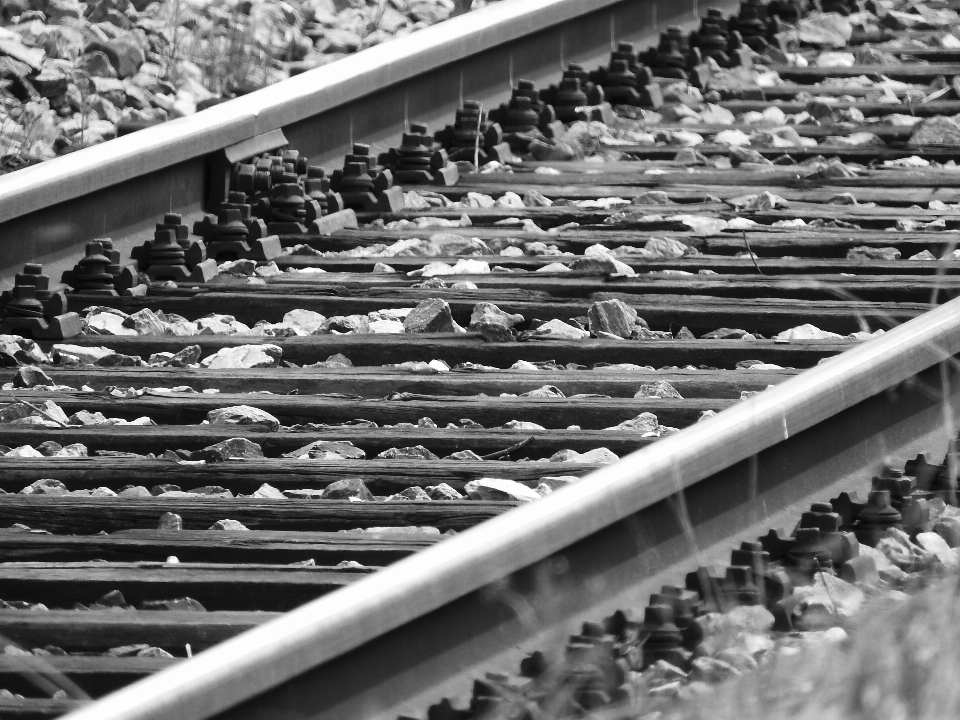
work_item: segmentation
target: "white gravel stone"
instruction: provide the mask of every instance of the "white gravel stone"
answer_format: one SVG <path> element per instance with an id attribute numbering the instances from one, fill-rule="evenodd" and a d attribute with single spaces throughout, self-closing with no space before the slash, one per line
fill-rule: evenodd
<path id="1" fill-rule="evenodd" d="M 247 405 L 239 405 L 208 411 L 207 418 L 211 426 L 236 425 L 265 425 L 269 431 L 277 431 L 281 425 L 274 416 L 260 409 Z"/>
<path id="2" fill-rule="evenodd" d="M 591 335 L 589 332 L 575 327 L 558 319 L 552 319 L 542 324 L 534 330 L 527 332 L 532 337 L 540 337 L 554 339 L 565 339 L 578 340 L 587 338 Z"/>
<path id="3" fill-rule="evenodd" d="M 534 490 L 515 481 L 496 478 L 482 478 L 468 482 L 465 486 L 465 490 L 470 499 L 477 500 L 496 501 L 509 500 L 521 502 L 529 502 L 539 499 L 540 495 Z"/>
<path id="4" fill-rule="evenodd" d="M 268 368 L 277 366 L 283 351 L 279 346 L 270 344 L 261 345 L 246 345 L 222 348 L 215 353 L 201 360 L 200 365 L 205 368 L 214 369 Z"/>
<path id="5" fill-rule="evenodd" d="M 225 531 L 246 531 L 250 529 L 238 521 L 230 519 L 224 519 L 218 521 L 208 529 L 210 530 Z"/>
<path id="6" fill-rule="evenodd" d="M 951 548 L 944 539 L 939 534 L 932 532 L 922 532 L 917 534 L 917 542 L 922 548 L 936 557 L 945 568 L 955 571 L 960 568 L 960 560 L 958 560 L 957 551 L 955 548 Z"/>
<path id="7" fill-rule="evenodd" d="M 92 313 L 86 318 L 85 323 L 88 330 L 95 334 L 124 336 L 123 335 L 135 336 L 139 334 L 136 329 L 124 326 L 124 318 L 112 313 L 106 312 Z"/>
<path id="8" fill-rule="evenodd" d="M 323 323 L 327 318 L 323 315 L 314 311 L 302 309 L 295 309 L 286 313 L 283 317 L 283 323 L 289 324 L 299 328 L 308 334 L 314 333 Z"/>
<path id="9" fill-rule="evenodd" d="M 71 364 L 92 365 L 108 356 L 116 354 L 114 350 L 104 347 L 86 346 L 82 346 L 70 344 L 54 344 L 52 349 L 55 358 L 58 363 L 65 364 Z"/>
<path id="10" fill-rule="evenodd" d="M 263 483 L 253 494 L 252 497 L 274 499 L 286 499 L 286 498 L 281 491 L 267 483 Z"/>

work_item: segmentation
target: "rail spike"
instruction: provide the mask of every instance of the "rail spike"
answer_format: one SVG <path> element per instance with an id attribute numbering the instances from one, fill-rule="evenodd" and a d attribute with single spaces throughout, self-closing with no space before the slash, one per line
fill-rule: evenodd
<path id="1" fill-rule="evenodd" d="M 37 340 L 61 340 L 80 335 L 83 331 L 82 321 L 76 312 L 67 312 L 67 301 L 63 291 L 53 292 L 49 290 L 49 276 L 42 273 L 42 264 L 28 263 L 15 277 L 15 284 L 12 291 L 5 291 L 0 297 L 0 334 L 15 334 Z"/>
<path id="2" fill-rule="evenodd" d="M 663 105 L 663 98 L 659 84 L 654 79 L 651 70 L 642 64 L 632 43 L 621 42 L 611 54 L 611 58 L 607 67 L 599 67 L 589 74 L 589 81 L 603 90 L 605 99 L 612 105 L 627 105 L 656 110 Z"/>
<path id="3" fill-rule="evenodd" d="M 73 269 L 62 274 L 61 281 L 72 288 L 77 293 L 109 297 L 135 294 L 134 288 L 138 286 L 138 264 L 134 261 L 122 266 L 120 262 L 120 251 L 114 248 L 111 238 L 101 238 L 86 245 L 85 254 Z"/>
<path id="4" fill-rule="evenodd" d="M 167 213 L 162 222 L 157 224 L 153 240 L 149 240 L 139 247 L 134 249 L 131 254 L 137 260 L 140 271 L 153 281 L 196 282 L 207 282 L 217 275 L 217 260 L 207 257 L 206 246 L 202 240 L 190 239 L 188 227 L 183 224 L 181 215 L 174 213 Z"/>
<path id="5" fill-rule="evenodd" d="M 552 139 L 561 136 L 565 130 L 563 123 L 558 120 L 554 108 L 542 100 L 532 81 L 520 79 L 513 89 L 509 101 L 490 111 L 489 118 L 500 126 L 504 134 L 504 139 L 514 153 L 524 153 L 534 140 Z"/>
<path id="6" fill-rule="evenodd" d="M 540 99 L 554 108 L 558 120 L 568 124 L 578 121 L 599 121 L 611 126 L 615 123 L 615 116 L 611 104 L 605 101 L 604 89 L 589 79 L 589 74 L 581 65 L 571 64 L 564 72 L 560 82 L 540 91 Z"/>
<path id="7" fill-rule="evenodd" d="M 343 169 L 334 170 L 331 176 L 331 189 L 341 195 L 345 208 L 357 211 L 376 212 L 397 212 L 404 207 L 403 192 L 401 187 L 394 184 L 393 176 L 390 170 L 377 165 L 368 145 L 358 143 L 353 145 L 353 152 L 346 156 Z"/>
<path id="8" fill-rule="evenodd" d="M 332 215 L 344 209 L 343 200 L 338 194 L 332 191 L 331 180 L 326 174 L 325 168 L 321 166 L 310 166 L 303 181 L 305 197 L 316 202 L 319 207 L 322 216 Z"/>
<path id="9" fill-rule="evenodd" d="M 451 162 L 445 148 L 434 149 L 434 142 L 425 124 L 412 123 L 409 132 L 403 134 L 401 144 L 378 157 L 378 163 L 386 169 L 392 172 L 394 181 L 407 184 L 430 184 L 446 186 L 455 185 L 460 177 L 457 165 Z"/>
<path id="10" fill-rule="evenodd" d="M 267 261 L 279 256 L 282 252 L 279 236 L 271 234 L 266 222 L 261 217 L 254 217 L 251 205 L 247 203 L 245 195 L 238 191 L 231 191 L 216 216 L 208 215 L 194 224 L 193 232 L 203 239 L 208 256 L 218 262 L 241 259 Z M 306 232 L 298 223 L 293 223 L 299 225 L 293 232 Z"/>
<path id="11" fill-rule="evenodd" d="M 504 142 L 502 129 L 498 123 L 490 122 L 479 101 L 465 100 L 461 108 L 456 111 L 454 123 L 435 133 L 434 139 L 447 153 L 452 162 L 477 162 L 479 166 L 495 161 L 506 165 L 513 161 L 513 154 L 508 144 Z"/>

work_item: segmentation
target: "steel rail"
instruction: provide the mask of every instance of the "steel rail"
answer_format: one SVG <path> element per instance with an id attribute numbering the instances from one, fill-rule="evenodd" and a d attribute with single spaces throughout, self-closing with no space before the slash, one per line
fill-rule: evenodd
<path id="1" fill-rule="evenodd" d="M 374 718 L 395 710 L 406 699 L 549 627 L 633 592 L 649 578 L 688 566 L 696 551 L 751 534 L 757 524 L 880 467 L 885 460 L 919 451 L 945 452 L 960 406 L 960 377 L 953 358 L 960 350 L 960 300 L 954 300 L 865 344 L 619 461 L 537 502 L 516 509 L 399 562 L 351 586 L 313 602 L 69 715 L 69 720 L 198 720 L 202 718 Z"/>
<path id="2" fill-rule="evenodd" d="M 410 121 L 428 122 L 433 127 L 448 123 L 464 98 L 480 100 L 487 107 L 505 100 L 517 78 L 553 83 L 567 62 L 603 63 L 617 40 L 654 41 L 659 26 L 697 21 L 697 0 L 681 0 L 661 6 L 654 0 L 515 0 L 492 5 L 370 49 L 212 108 L 0 177 L 0 281 L 9 281 L 24 262 L 62 263 L 53 270 L 67 269 L 87 240 L 110 235 L 125 253 L 127 236 L 148 231 L 164 212 L 197 213 L 206 206 L 212 166 L 227 148 L 239 146 L 258 152 L 258 138 L 280 129 L 292 146 L 321 164 L 340 161 L 356 139 L 383 151 L 405 131 Z"/>

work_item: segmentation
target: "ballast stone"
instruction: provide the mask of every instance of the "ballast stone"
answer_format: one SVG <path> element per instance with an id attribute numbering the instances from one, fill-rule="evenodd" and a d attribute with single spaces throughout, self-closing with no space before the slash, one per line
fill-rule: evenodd
<path id="1" fill-rule="evenodd" d="M 547 486 L 552 492 L 580 480 L 580 478 L 576 476 L 544 476 L 539 479 L 540 485 Z"/>
<path id="2" fill-rule="evenodd" d="M 70 344 L 54 344 L 52 349 L 55 360 L 61 364 L 70 364 L 93 365 L 97 364 L 108 356 L 116 354 L 113 350 L 104 347 L 86 346 L 82 346 Z"/>
<path id="3" fill-rule="evenodd" d="M 294 499 L 315 500 L 322 499 L 323 490 L 312 488 L 308 488 L 306 489 L 296 489 L 284 490 L 283 493 L 284 497 L 290 499 Z"/>
<path id="4" fill-rule="evenodd" d="M 538 424 L 528 421 L 511 420 L 499 427 L 502 429 L 513 430 L 536 431 L 546 430 L 546 428 Z"/>
<path id="5" fill-rule="evenodd" d="M 261 446 L 245 438 L 238 437 L 225 440 L 206 447 L 200 451 L 191 453 L 190 460 L 206 460 L 210 462 L 220 462 L 231 459 L 255 459 L 264 457 Z"/>
<path id="6" fill-rule="evenodd" d="M 933 145 L 946 145 L 955 146 L 960 145 L 960 124 L 954 118 L 943 116 L 934 116 L 921 121 L 910 138 L 908 145 L 915 147 Z"/>
<path id="7" fill-rule="evenodd" d="M 68 419 L 65 413 L 57 404 L 50 400 L 28 404 L 21 402 L 16 402 L 0 406 L 0 424 L 15 424 L 20 425 L 39 424 L 52 427 L 60 427 L 68 424 Z M 32 419 L 43 421 L 39 423 L 27 422 Z"/>
<path id="8" fill-rule="evenodd" d="M 719 659 L 707 657 L 700 657 L 694 659 L 691 663 L 692 667 L 690 677 L 700 681 L 713 684 L 718 683 L 733 677 L 741 675 L 741 672 L 729 663 Z"/>
<path id="9" fill-rule="evenodd" d="M 949 517 L 941 516 L 932 530 L 942 537 L 951 548 L 957 548 L 960 544 L 960 519 L 953 517 Z"/>
<path id="10" fill-rule="evenodd" d="M 860 557 L 866 557 L 872 560 L 879 578 L 888 582 L 897 583 L 906 577 L 906 572 L 893 563 L 883 551 L 865 544 L 860 544 Z"/>
<path id="11" fill-rule="evenodd" d="M 387 498 L 387 501 L 431 501 L 432 499 L 426 491 L 418 486 L 411 486 Z"/>
<path id="12" fill-rule="evenodd" d="M 327 319 L 314 334 L 318 335 L 323 334 L 366 334 L 370 332 L 369 319 L 364 315 L 355 314 L 344 316 L 333 316 Z"/>
<path id="13" fill-rule="evenodd" d="M 619 460 L 618 456 L 607 448 L 601 447 L 582 453 L 568 449 L 561 450 L 553 454 L 548 460 L 548 462 L 571 462 L 601 464 L 607 464 L 615 462 Z"/>
<path id="14" fill-rule="evenodd" d="M 249 331 L 250 327 L 245 324 L 238 321 L 232 315 L 213 314 L 206 317 L 198 319 L 195 324 L 198 329 L 197 334 L 204 335 L 218 335 L 222 334 L 227 335 Z"/>
<path id="15" fill-rule="evenodd" d="M 182 368 L 197 364 L 200 358 L 201 350 L 200 345 L 189 345 L 160 362 L 165 366 Z"/>
<path id="16" fill-rule="evenodd" d="M 956 571 L 960 566 L 960 559 L 955 548 L 951 548 L 945 539 L 935 532 L 922 532 L 917 535 L 916 540 L 919 545 L 925 550 L 935 556 L 946 569 Z"/>
<path id="17" fill-rule="evenodd" d="M 125 319 L 118 315 L 108 312 L 99 312 L 88 315 L 84 321 L 86 330 L 92 334 L 102 335 L 123 336 L 135 336 L 139 334 L 136 329 L 124 325 Z"/>
<path id="18" fill-rule="evenodd" d="M 439 460 L 438 456 L 433 453 L 428 449 L 421 445 L 398 448 L 390 448 L 377 455 L 377 459 L 398 459 L 421 460 Z"/>
<path id="19" fill-rule="evenodd" d="M 402 322 L 398 320 L 387 319 L 385 320 L 374 320 L 369 322 L 368 331 L 373 334 L 401 334 L 406 332 Z"/>
<path id="20" fill-rule="evenodd" d="M 144 364 L 142 360 L 139 356 L 122 354 L 113 352 L 97 362 L 96 365 L 102 367 L 137 367 Z"/>
<path id="21" fill-rule="evenodd" d="M 208 530 L 225 531 L 248 531 L 249 529 L 239 521 L 228 519 L 224 519 L 218 521 L 211 526 Z"/>
<path id="22" fill-rule="evenodd" d="M 112 424 L 100 411 L 92 413 L 86 410 L 81 410 L 68 417 L 68 424 L 75 426 L 95 426 L 105 424 Z"/>
<path id="23" fill-rule="evenodd" d="M 588 338 L 590 334 L 589 332 L 573 326 L 558 319 L 552 319 L 542 324 L 534 330 L 528 331 L 524 334 L 532 337 L 553 338 L 577 340 Z"/>
<path id="24" fill-rule="evenodd" d="M 589 309 L 587 314 L 590 332 L 597 336 L 602 331 L 621 338 L 629 338 L 638 319 L 637 311 L 618 299 L 611 299 L 594 303 Z"/>
<path id="25" fill-rule="evenodd" d="M 13 380 L 14 387 L 21 388 L 31 388 L 39 385 L 52 386 L 56 384 L 42 369 L 31 366 L 25 366 L 19 368 Z"/>
<path id="26" fill-rule="evenodd" d="M 488 342 L 510 342 L 514 340 L 513 327 L 524 320 L 523 315 L 506 313 L 493 303 L 482 302 L 474 305 L 470 320 L 469 329 L 480 333 L 484 340 Z"/>
<path id="27" fill-rule="evenodd" d="M 665 381 L 655 381 L 654 383 L 643 383 L 633 397 L 636 398 L 667 398 L 682 399 L 681 394 L 669 383 Z"/>
<path id="28" fill-rule="evenodd" d="M 661 427 L 655 414 L 648 412 L 644 412 L 633 418 L 622 422 L 615 426 L 605 429 L 612 430 L 619 430 L 634 431 L 642 433 L 658 433 Z"/>
<path id="29" fill-rule="evenodd" d="M 59 457 L 87 457 L 89 454 L 87 446 L 81 443 L 73 443 L 63 447 L 56 451 L 52 456 Z"/>
<path id="30" fill-rule="evenodd" d="M 453 320 L 449 304 L 444 300 L 437 298 L 430 298 L 417 305 L 407 316 L 403 322 L 404 331 L 408 333 L 430 333 L 455 332 L 462 330 Z"/>
<path id="31" fill-rule="evenodd" d="M 39 479 L 21 490 L 19 494 L 30 495 L 62 495 L 69 494 L 69 490 L 61 481 L 53 479 Z"/>
<path id="32" fill-rule="evenodd" d="M 371 501 L 375 499 L 373 495 L 360 478 L 347 478 L 332 483 L 325 488 L 321 496 L 323 499 L 344 500 L 352 500 Z"/>
<path id="33" fill-rule="evenodd" d="M 148 498 L 152 497 L 151 493 L 143 486 L 131 486 L 121 490 L 118 494 L 119 497 L 128 498 Z"/>
<path id="34" fill-rule="evenodd" d="M 282 348 L 276 345 L 268 344 L 261 345 L 245 345 L 234 347 L 222 348 L 214 354 L 203 359 L 200 363 L 202 367 L 212 369 L 247 369 L 276 367 L 282 355 Z"/>
<path id="35" fill-rule="evenodd" d="M 843 619 L 851 617 L 861 606 L 865 599 L 863 591 L 839 578 L 825 573 L 817 573 L 811 586 L 800 586 L 794 589 L 793 600 L 792 620 L 795 627 L 808 630 L 823 629 L 841 624 Z"/>
<path id="36" fill-rule="evenodd" d="M 754 638 L 764 636 L 775 625 L 775 616 L 763 606 L 750 606 L 740 605 L 724 613 L 708 613 L 699 617 L 698 621 L 704 632 L 704 640 L 701 647 L 705 653 L 713 653 L 718 651 L 728 644 L 731 637 Z"/>
<path id="37" fill-rule="evenodd" d="M 282 457 L 293 458 L 302 458 L 307 455 L 309 459 L 365 459 L 366 453 L 363 449 L 358 448 L 348 441 L 337 441 L 317 440 L 295 450 L 283 454 Z M 327 457 L 334 454 L 338 457 Z"/>
<path id="38" fill-rule="evenodd" d="M 76 495 L 86 493 L 91 497 L 117 497 L 117 493 L 106 487 L 100 486 L 102 487 L 95 488 L 91 490 L 82 490 L 74 491 L 70 494 Z"/>
<path id="39" fill-rule="evenodd" d="M 267 483 L 263 483 L 253 494 L 252 497 L 259 498 L 284 500 L 287 499 L 283 492 Z"/>
<path id="40" fill-rule="evenodd" d="M 737 328 L 719 328 L 702 335 L 700 339 L 715 339 L 724 340 L 747 339 L 755 339 L 755 336 L 745 330 Z"/>
<path id="41" fill-rule="evenodd" d="M 314 311 L 303 309 L 295 309 L 286 313 L 283 317 L 282 322 L 298 328 L 309 334 L 316 332 L 323 324 L 327 318 L 323 315 Z"/>
<path id="42" fill-rule="evenodd" d="M 206 612 L 204 606 L 196 600 L 189 597 L 182 597 L 182 598 L 158 600 L 145 600 L 140 605 L 141 610 L 195 612 Z M 137 656 L 144 657 L 165 657 L 168 655 L 156 655 L 152 653 L 144 653 L 142 650 Z M 174 562 L 168 558 L 167 563 Z M 157 647 L 152 649 L 159 650 Z"/>
<path id="43" fill-rule="evenodd" d="M 181 516 L 175 513 L 167 512 L 160 516 L 158 524 L 158 530 L 179 531 L 183 529 L 183 525 Z"/>
<path id="44" fill-rule="evenodd" d="M 51 457 L 55 456 L 64 448 L 57 442 L 48 440 L 40 444 L 36 448 L 36 450 L 46 457 Z"/>
<path id="45" fill-rule="evenodd" d="M 210 424 L 218 426 L 229 425 L 263 425 L 270 431 L 275 432 L 279 430 L 280 423 L 274 416 L 260 409 L 246 405 L 240 405 L 212 410 L 208 413 L 207 418 Z"/>
<path id="46" fill-rule="evenodd" d="M 0 334 L 0 358 L 9 366 L 26 365 L 50 362 L 50 358 L 45 354 L 33 340 L 14 335 L 6 335 Z"/>
<path id="47" fill-rule="evenodd" d="M 545 385 L 535 389 L 519 395 L 521 397 L 535 397 L 558 398 L 566 398 L 565 394 L 555 386 L 549 385 Z"/>
<path id="48" fill-rule="evenodd" d="M 848 250 L 847 259 L 868 261 L 869 260 L 896 261 L 901 259 L 901 253 L 896 247 L 881 247 L 859 246 Z"/>
<path id="49" fill-rule="evenodd" d="M 440 483 L 439 485 L 433 486 L 427 486 L 426 492 L 430 499 L 435 501 L 458 500 L 463 499 L 463 495 L 455 489 L 445 483 Z"/>
<path id="50" fill-rule="evenodd" d="M 442 459 L 451 460 L 473 462 L 482 462 L 483 458 L 478 455 L 473 451 L 469 450 L 462 450 L 450 454 Z M 442 483 L 441 485 L 446 485 Z"/>
<path id="51" fill-rule="evenodd" d="M 617 275 L 627 277 L 635 277 L 636 273 L 630 266 L 610 255 L 603 256 L 593 256 L 577 258 L 569 264 L 569 270 L 586 274 Z"/>
<path id="52" fill-rule="evenodd" d="M 539 494 L 534 490 L 518 482 L 506 479 L 492 478 L 482 478 L 468 482 L 464 487 L 469 499 L 485 501 L 506 501 L 531 502 L 540 498 Z"/>
<path id="53" fill-rule="evenodd" d="M 204 486 L 190 489 L 188 492 L 193 495 L 201 495 L 209 497 L 226 498 L 233 498 L 234 494 L 229 490 L 221 486 Z"/>
<path id="54" fill-rule="evenodd" d="M 165 334 L 167 324 L 155 313 L 148 308 L 144 308 L 128 316 L 123 322 L 124 328 L 133 329 L 137 335 L 161 335 Z"/>
<path id="55" fill-rule="evenodd" d="M 673 238 L 661 237 L 657 236 L 652 238 L 645 244 L 641 255 L 648 260 L 672 260 L 677 259 L 689 254 L 696 254 L 692 248 Z"/>
<path id="56" fill-rule="evenodd" d="M 844 339 L 841 335 L 827 331 L 822 330 L 811 324 L 807 323 L 781 332 L 774 336 L 775 341 L 787 342 L 795 340 L 813 340 Z"/>

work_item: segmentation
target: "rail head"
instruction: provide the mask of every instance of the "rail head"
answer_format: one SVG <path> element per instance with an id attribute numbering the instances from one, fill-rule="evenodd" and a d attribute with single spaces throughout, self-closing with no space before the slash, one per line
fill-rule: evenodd
<path id="1" fill-rule="evenodd" d="M 514 0 L 487 6 L 404 37 L 371 48 L 188 117 L 181 118 L 103 143 L 0 177 L 0 223 L 196 158 L 342 105 L 458 60 L 599 10 L 617 4 L 638 4 L 638 0 Z"/>
<path id="2" fill-rule="evenodd" d="M 549 557 L 573 543 L 672 496 L 831 417 L 949 360 L 960 351 L 960 298 L 691 427 L 636 452 L 539 501 L 518 508 L 386 568 L 373 575 L 211 649 L 186 662 L 130 686 L 68 716 L 69 720 L 156 720 L 169 717 L 191 720 L 211 717 L 306 672 L 331 662 L 369 641 Z"/>

